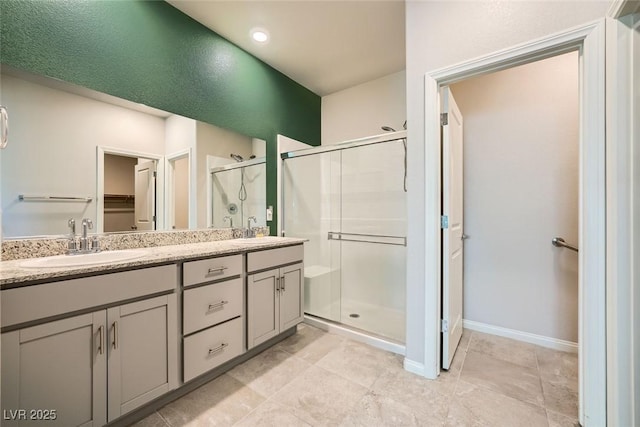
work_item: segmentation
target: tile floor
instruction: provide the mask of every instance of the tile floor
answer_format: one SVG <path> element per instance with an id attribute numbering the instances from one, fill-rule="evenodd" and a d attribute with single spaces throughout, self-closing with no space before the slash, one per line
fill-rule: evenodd
<path id="1" fill-rule="evenodd" d="M 296 334 L 189 394 L 169 404 L 137 424 L 136 427 L 229 426 L 462 426 L 545 426 L 554 427 L 577 426 L 577 355 L 552 350 L 499 337 L 468 331 L 464 334 L 450 370 L 442 373 L 438 380 L 431 381 L 404 371 L 402 357 L 302 324 Z"/>

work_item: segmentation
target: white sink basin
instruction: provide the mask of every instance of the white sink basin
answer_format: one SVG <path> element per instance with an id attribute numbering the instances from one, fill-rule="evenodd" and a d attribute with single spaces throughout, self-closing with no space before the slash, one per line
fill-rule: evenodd
<path id="1" fill-rule="evenodd" d="M 243 238 L 233 239 L 231 242 L 239 244 L 255 244 L 275 242 L 279 241 L 282 239 L 280 237 L 272 236 L 263 236 L 265 237 L 247 238 Z"/>
<path id="2" fill-rule="evenodd" d="M 147 255 L 147 251 L 141 250 L 115 250 L 95 253 L 72 255 L 63 255 L 39 258 L 28 259 L 18 265 L 25 268 L 43 268 L 66 267 L 74 267 L 96 265 L 103 264 L 126 261 L 136 259 Z"/>

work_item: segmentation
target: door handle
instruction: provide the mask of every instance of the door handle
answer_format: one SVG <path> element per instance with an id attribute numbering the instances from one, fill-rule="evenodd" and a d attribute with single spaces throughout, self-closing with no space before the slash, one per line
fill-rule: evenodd
<path id="1" fill-rule="evenodd" d="M 469 239 L 470 236 L 465 234 L 462 234 L 461 236 L 461 240 L 464 240 Z"/>
<path id="2" fill-rule="evenodd" d="M 562 247 L 567 248 L 576 252 L 578 252 L 579 248 L 575 246 L 566 243 L 564 239 L 560 237 L 554 237 L 552 240 L 552 244 L 557 247 Z"/>
<path id="3" fill-rule="evenodd" d="M 278 277 L 276 277 L 276 292 L 279 292 L 280 290 L 280 278 Z"/>
<path id="4" fill-rule="evenodd" d="M 286 284 L 285 276 L 282 276 L 281 279 L 281 291 L 284 292 L 285 292 L 285 282 Z"/>

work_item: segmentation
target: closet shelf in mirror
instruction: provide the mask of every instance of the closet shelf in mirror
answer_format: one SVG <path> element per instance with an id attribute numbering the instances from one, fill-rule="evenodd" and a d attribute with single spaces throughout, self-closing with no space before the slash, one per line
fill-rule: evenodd
<path id="1" fill-rule="evenodd" d="M 135 200 L 135 195 L 117 194 L 105 194 L 104 196 L 104 200 L 107 201 L 127 201 L 131 200 L 131 201 Z"/>
<path id="2" fill-rule="evenodd" d="M 104 212 L 107 213 L 131 213 L 135 212 L 135 209 L 133 208 L 104 208 Z"/>

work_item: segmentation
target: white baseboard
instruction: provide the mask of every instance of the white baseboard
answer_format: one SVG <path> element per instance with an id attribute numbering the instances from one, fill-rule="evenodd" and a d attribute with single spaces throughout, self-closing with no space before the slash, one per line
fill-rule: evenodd
<path id="1" fill-rule="evenodd" d="M 425 377 L 425 368 L 424 364 L 405 358 L 403 364 L 406 371 Z"/>
<path id="2" fill-rule="evenodd" d="M 578 351 L 578 345 L 577 343 L 540 335 L 515 330 L 469 320 L 463 320 L 463 327 L 466 329 L 508 338 L 533 344 L 561 351 L 577 353 Z"/>

